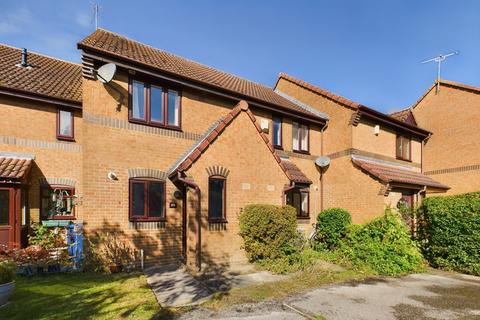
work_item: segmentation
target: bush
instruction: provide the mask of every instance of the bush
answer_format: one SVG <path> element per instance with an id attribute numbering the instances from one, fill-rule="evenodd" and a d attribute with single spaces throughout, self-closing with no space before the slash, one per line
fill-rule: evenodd
<path id="1" fill-rule="evenodd" d="M 240 234 L 244 240 L 244 248 L 250 261 L 256 261 L 264 259 L 275 259 L 283 257 L 295 251 L 294 242 L 297 235 L 296 228 L 296 212 L 294 208 L 289 206 L 259 205 L 247 205 L 240 217 Z"/>
<path id="2" fill-rule="evenodd" d="M 345 236 L 348 228 L 352 223 L 351 216 L 349 212 L 343 209 L 336 208 L 332 208 L 323 211 L 318 215 L 316 228 L 317 234 L 317 239 L 321 247 L 323 247 L 330 250 L 338 247 L 341 241 Z"/>
<path id="3" fill-rule="evenodd" d="M 16 272 L 16 268 L 15 264 L 11 261 L 7 260 L 2 260 L 4 261 L 0 261 L 0 285 L 8 283 L 14 280 L 14 277 Z"/>
<path id="4" fill-rule="evenodd" d="M 480 192 L 452 196 L 428 198 L 424 200 L 421 212 L 421 227 L 420 231 L 425 256 L 432 266 L 463 272 L 471 274 L 480 275 Z"/>
<path id="5" fill-rule="evenodd" d="M 304 270 L 309 267 L 315 264 L 315 262 L 322 258 L 322 254 L 309 248 L 307 248 L 301 251 L 297 250 L 297 251 L 287 255 L 274 259 L 264 259 L 257 262 L 262 267 L 274 273 L 281 274 L 290 273 L 299 271 Z"/>
<path id="6" fill-rule="evenodd" d="M 379 274 L 386 275 L 396 275 L 423 270 L 424 261 L 419 249 L 411 239 L 404 223 L 399 216 L 387 210 L 384 216 L 376 219 L 362 226 L 353 226 L 348 229 L 347 236 L 341 249 L 345 256 L 357 267 L 366 267 Z"/>

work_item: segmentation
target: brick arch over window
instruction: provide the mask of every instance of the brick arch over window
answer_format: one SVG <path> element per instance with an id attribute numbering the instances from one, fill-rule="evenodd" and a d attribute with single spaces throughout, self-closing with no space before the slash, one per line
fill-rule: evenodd
<path id="1" fill-rule="evenodd" d="M 167 173 L 160 170 L 155 169 L 143 168 L 131 168 L 133 169 L 128 169 L 128 175 L 130 179 L 133 178 L 155 178 L 161 180 L 166 180 L 168 176 L 168 174 Z"/>
<path id="2" fill-rule="evenodd" d="M 39 180 L 39 184 L 42 186 L 56 185 L 63 186 L 75 187 L 76 183 L 76 180 L 68 178 L 40 178 Z"/>
<path id="3" fill-rule="evenodd" d="M 206 170 L 209 176 L 218 176 L 222 177 L 227 178 L 230 171 L 226 168 L 221 166 L 211 166 L 207 168 L 206 169 Z"/>

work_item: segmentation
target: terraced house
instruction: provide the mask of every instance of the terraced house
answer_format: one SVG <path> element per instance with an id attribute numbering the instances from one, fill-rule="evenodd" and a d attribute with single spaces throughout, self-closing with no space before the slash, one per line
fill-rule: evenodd
<path id="1" fill-rule="evenodd" d="M 409 108 L 392 114 L 392 116 L 408 123 L 421 126 L 435 133 L 426 143 L 424 151 L 424 166 L 425 174 L 451 187 L 447 194 L 456 194 L 480 190 L 480 154 L 478 150 L 478 142 L 480 138 L 480 132 L 478 128 L 478 120 L 480 116 L 480 88 L 451 81 L 442 80 L 433 84 L 417 102 Z"/>
<path id="2" fill-rule="evenodd" d="M 447 187 L 422 174 L 422 146 L 430 132 L 334 95 L 285 75 L 280 77 L 275 89 L 258 84 L 140 43 L 101 28 L 77 44 L 83 58 L 81 66 L 6 46 L 0 46 L 0 99 L 2 115 L 0 125 L 0 242 L 10 246 L 26 245 L 25 234 L 31 221 L 57 222 L 82 221 L 87 232 L 109 231 L 145 252 L 146 263 L 168 263 L 182 261 L 191 267 L 206 264 L 218 264 L 231 267 L 246 262 L 239 233 L 238 217 L 246 205 L 254 203 L 289 204 L 296 208 L 299 229 L 308 232 L 321 209 L 336 206 L 351 210 L 357 223 L 381 214 L 387 204 L 395 205 L 402 196 L 407 201 L 431 191 L 445 191 Z M 104 79 L 98 70 L 105 65 L 115 66 L 112 80 Z M 54 207 L 59 197 L 62 201 L 61 211 Z M 327 155 L 332 159 L 329 167 Z"/>

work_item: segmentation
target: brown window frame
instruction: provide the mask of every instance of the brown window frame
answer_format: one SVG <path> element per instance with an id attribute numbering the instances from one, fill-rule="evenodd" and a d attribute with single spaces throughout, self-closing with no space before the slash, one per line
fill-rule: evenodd
<path id="1" fill-rule="evenodd" d="M 397 134 L 396 139 L 395 149 L 396 159 L 402 160 L 405 161 L 412 161 L 412 138 L 409 136 L 401 134 Z M 405 146 L 403 144 L 404 140 L 409 142 L 408 153 L 409 157 L 406 157 L 405 153 L 407 149 L 403 147 Z M 400 143 L 402 146 L 402 151 L 400 155 L 399 153 L 399 149 Z"/>
<path id="2" fill-rule="evenodd" d="M 292 150 L 297 153 L 310 154 L 310 130 L 309 125 L 299 122 L 292 121 Z M 301 127 L 306 127 L 306 131 L 308 136 L 307 139 L 307 145 L 305 149 L 302 148 L 302 135 L 301 133 L 299 134 L 298 149 L 296 149 L 295 150 L 293 140 L 294 142 L 294 137 L 293 133 L 294 131 L 293 129 L 296 123 L 298 126 L 298 132 L 303 131 L 299 129 L 303 128 Z"/>
<path id="3" fill-rule="evenodd" d="M 160 180 L 144 178 L 130 178 L 129 181 L 129 221 L 134 222 L 138 221 L 145 222 L 162 222 L 166 221 L 166 183 L 164 180 Z M 163 184 L 163 211 L 161 217 L 154 216 L 150 216 L 150 185 L 154 183 L 158 183 Z M 133 184 L 144 184 L 144 216 L 134 215 L 133 212 Z"/>
<path id="4" fill-rule="evenodd" d="M 297 213 L 297 219 L 310 219 L 310 193 L 309 189 L 306 188 L 302 189 L 295 189 L 288 191 L 286 195 L 285 195 L 287 198 L 287 194 L 291 194 L 292 200 L 293 203 L 293 194 L 300 194 L 300 208 L 296 208 L 291 204 L 286 203 L 296 209 Z M 301 210 L 302 201 L 302 194 L 306 194 L 307 196 L 307 211 L 305 215 L 301 215 L 302 209 Z"/>
<path id="5" fill-rule="evenodd" d="M 129 122 L 174 130 L 180 131 L 182 126 L 182 91 L 178 88 L 171 86 L 140 78 L 129 77 L 129 101 L 128 116 Z M 143 83 L 144 87 L 144 109 L 145 115 L 144 119 L 137 118 L 133 117 L 133 81 Z M 159 122 L 152 119 L 151 110 L 151 87 L 153 86 L 162 89 L 162 103 L 163 121 Z M 178 93 L 179 104 L 178 125 L 174 125 L 168 124 L 168 95 L 169 91 L 174 91 Z"/>
<path id="6" fill-rule="evenodd" d="M 56 189 L 63 190 L 67 190 L 71 192 L 70 194 L 70 198 L 74 199 L 75 193 L 75 188 L 70 186 L 58 185 L 44 185 L 40 186 L 40 220 L 74 220 L 76 219 L 75 210 L 75 206 L 72 207 L 72 214 L 67 216 L 61 216 L 55 215 L 51 217 L 48 216 L 48 213 L 44 213 L 43 210 L 43 206 L 42 201 L 44 197 L 43 195 L 43 191 L 44 189 L 48 189 L 53 191 Z"/>
<path id="7" fill-rule="evenodd" d="M 281 116 L 277 116 L 275 115 L 273 116 L 272 117 L 272 144 L 274 148 L 279 149 L 283 149 L 283 120 Z M 275 120 L 278 120 L 279 124 L 279 128 L 280 134 L 279 133 L 280 139 L 279 144 L 276 144 L 274 143 L 275 139 L 274 140 L 275 134 L 275 129 L 274 131 L 275 125 L 274 127 Z"/>
<path id="8" fill-rule="evenodd" d="M 56 125 L 56 138 L 59 140 L 71 141 L 75 141 L 75 137 L 74 118 L 74 111 L 72 110 L 67 109 L 63 108 L 57 108 Z M 66 112 L 70 113 L 71 118 L 71 122 L 72 134 L 71 136 L 62 135 L 60 132 L 61 125 L 60 127 L 61 115 L 60 117 L 61 112 Z"/>
<path id="9" fill-rule="evenodd" d="M 227 212 L 226 208 L 227 190 L 227 180 L 225 177 L 221 176 L 210 176 L 208 180 L 208 221 L 211 222 L 227 222 Z M 211 217 L 211 210 L 212 204 L 211 206 L 210 189 L 210 182 L 213 180 L 219 180 L 223 181 L 223 185 L 222 206 L 223 208 L 222 217 Z"/>

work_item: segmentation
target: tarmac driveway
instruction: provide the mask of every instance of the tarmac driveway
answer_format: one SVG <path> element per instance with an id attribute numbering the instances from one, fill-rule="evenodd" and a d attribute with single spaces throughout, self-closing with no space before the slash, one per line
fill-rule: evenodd
<path id="1" fill-rule="evenodd" d="M 460 319 L 465 320 L 480 319 L 480 277 L 440 272 L 422 274 L 416 274 L 400 278 L 392 278 L 369 280 L 365 282 L 326 286 L 311 291 L 302 295 L 296 296 L 281 302 L 267 302 L 251 305 L 236 306 L 229 310 L 225 310 L 216 314 L 210 311 L 200 309 L 186 315 L 181 319 L 246 319 L 250 320 L 271 319 L 322 319 L 320 315 L 330 320 L 342 319 L 368 320 L 411 319 L 425 320 L 440 319 Z"/>

